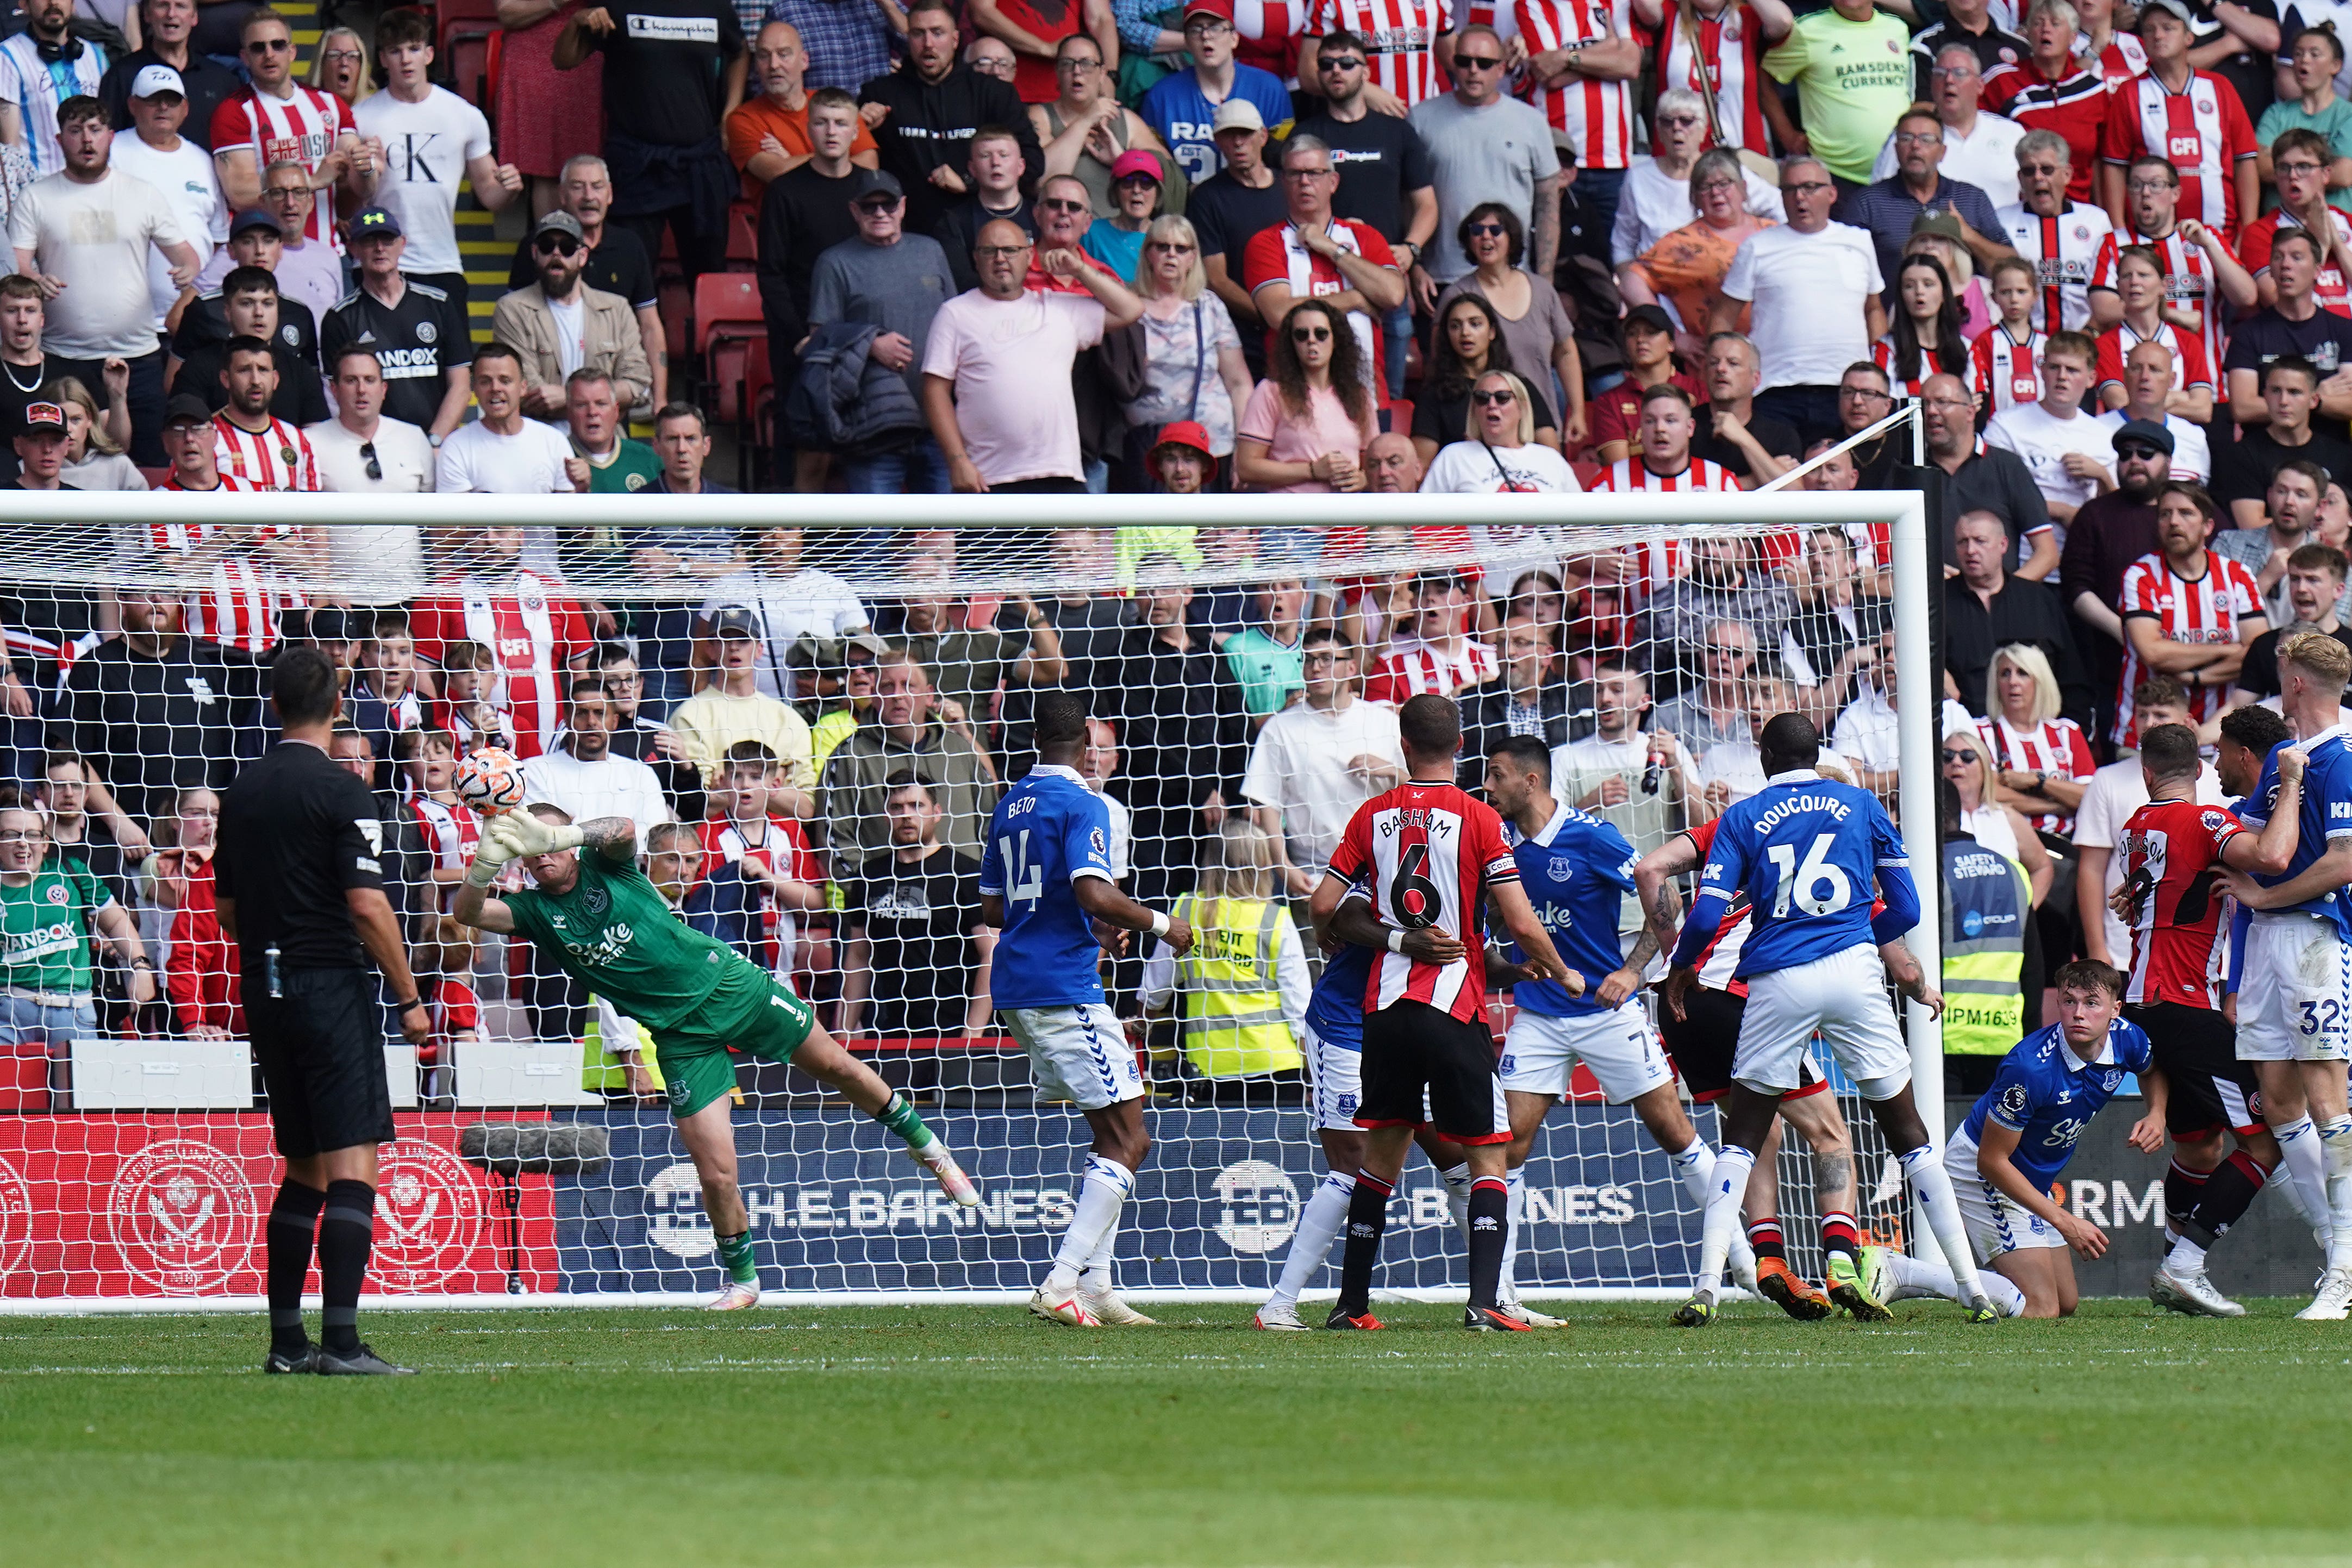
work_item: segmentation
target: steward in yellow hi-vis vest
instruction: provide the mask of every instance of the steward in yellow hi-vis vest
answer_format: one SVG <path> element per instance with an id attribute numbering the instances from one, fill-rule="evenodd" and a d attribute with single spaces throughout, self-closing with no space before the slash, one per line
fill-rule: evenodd
<path id="1" fill-rule="evenodd" d="M 2004 1056 L 2024 1033 L 2021 980 L 2026 921 L 2032 913 L 2029 874 L 2015 862 L 1965 835 L 1947 838 L 1942 846 L 1942 989 L 1948 1004 L 1941 1031 L 1945 1054 Z"/>
<path id="2" fill-rule="evenodd" d="M 1310 983 L 1303 939 L 1286 906 L 1274 897 L 1273 843 L 1265 831 L 1247 821 L 1229 818 L 1219 832 L 1218 864 L 1204 872 L 1199 891 L 1183 895 L 1171 912 L 1194 928 L 1193 946 L 1179 958 L 1162 946 L 1146 964 L 1140 997 L 1148 1011 L 1166 1011 L 1181 998 L 1181 1044 L 1192 1073 L 1203 1079 L 1229 1079 L 1300 1071 L 1304 1063 L 1300 1042 Z"/>
<path id="3" fill-rule="evenodd" d="M 666 1082 L 657 1064 L 657 1047 L 649 1030 L 618 1011 L 602 998 L 592 995 L 583 1040 L 582 1088 L 591 1092 L 616 1095 L 629 1092 L 627 1067 L 632 1059 L 647 1071 L 651 1090 L 658 1093 L 666 1089 Z"/>

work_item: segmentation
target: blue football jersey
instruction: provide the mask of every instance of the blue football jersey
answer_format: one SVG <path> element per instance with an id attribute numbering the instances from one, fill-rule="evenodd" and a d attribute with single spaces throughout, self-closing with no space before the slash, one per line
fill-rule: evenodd
<path id="1" fill-rule="evenodd" d="M 1623 965 L 1618 930 L 1622 899 L 1635 890 L 1632 872 L 1638 856 L 1617 827 L 1564 805 L 1535 837 L 1528 839 L 1506 823 L 1521 881 L 1538 919 L 1544 925 L 1561 959 L 1582 976 L 1588 988 L 1582 997 L 1570 997 L 1564 987 L 1554 981 L 1522 982 L 1513 988 L 1517 1009 L 1546 1016 L 1581 1016 L 1607 1010 L 1594 997 L 1601 978 Z M 1525 956 L 1515 942 L 1507 951 L 1515 963 Z"/>
<path id="2" fill-rule="evenodd" d="M 1365 998 L 1369 984 L 1373 954 L 1370 949 L 1344 943 L 1325 960 L 1322 975 L 1310 996 L 1305 1020 L 1323 1042 L 1342 1049 L 1360 1051 L 1361 1048 Z"/>
<path id="3" fill-rule="evenodd" d="M 1002 1009 L 1072 1006 L 1105 1002 L 1097 967 L 1098 947 L 1071 886 L 1077 877 L 1093 875 L 1112 881 L 1108 809 L 1074 769 L 1055 765 L 1039 765 L 1007 792 L 992 815 L 982 855 L 980 891 L 1003 899 L 1005 921 L 991 967 L 992 1002 Z"/>
<path id="4" fill-rule="evenodd" d="M 1872 928 L 1874 882 L 1883 883 L 1889 907 L 1917 909 L 1903 841 L 1882 804 L 1867 790 L 1819 778 L 1810 770 L 1778 776 L 1758 793 L 1724 812 L 1706 864 L 1701 886 L 1674 956 L 1677 967 L 1693 964 L 1740 890 L 1749 894 L 1752 924 L 1735 972 L 1739 978 L 1801 966 L 1859 946 L 1876 946 Z"/>
<path id="5" fill-rule="evenodd" d="M 2323 732 L 2306 746 L 2309 757 L 2301 790 L 2296 848 L 2286 870 L 2276 876 L 2256 876 L 2261 884 L 2273 887 L 2298 875 L 2324 854 L 2328 839 L 2352 836 L 2352 737 L 2338 725 Z M 2283 742 L 2269 754 L 2254 792 L 2237 809 L 2241 821 L 2258 832 L 2266 825 L 2275 807 L 2280 788 L 2277 755 L 2289 742 Z M 2336 889 L 2291 907 L 2332 920 L 2343 940 L 2352 941 L 2352 903 L 2342 889 Z"/>
<path id="6" fill-rule="evenodd" d="M 2065 1166 L 2082 1133 L 2130 1074 L 2145 1073 L 2151 1065 L 2151 1044 L 2140 1027 L 2119 1019 L 2112 1022 L 2098 1061 L 2079 1063 L 2063 1040 L 2063 1026 L 2054 1024 L 2018 1043 L 2005 1057 L 1990 1088 L 1972 1105 L 1960 1132 L 1969 1142 L 1980 1145 L 1988 1121 L 2021 1134 L 2011 1164 L 2030 1181 L 2046 1189 Z"/>
<path id="7" fill-rule="evenodd" d="M 1157 131 L 1192 183 L 1197 184 L 1212 177 L 1224 166 L 1214 142 L 1213 126 L 1216 108 L 1201 90 L 1194 71 L 1181 68 L 1163 78 L 1146 92 L 1139 106 L 1142 117 Z M 1234 82 L 1229 97 L 1249 100 L 1257 108 L 1268 131 L 1278 138 L 1293 118 L 1293 104 L 1281 78 L 1259 68 L 1237 62 L 1233 65 Z M 1248 235 L 1234 236 L 1236 254 Z"/>

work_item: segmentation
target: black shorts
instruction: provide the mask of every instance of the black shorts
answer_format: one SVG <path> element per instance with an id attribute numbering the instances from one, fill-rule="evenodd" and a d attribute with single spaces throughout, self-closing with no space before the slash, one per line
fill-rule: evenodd
<path id="1" fill-rule="evenodd" d="M 271 998 L 263 976 L 247 973 L 242 995 L 252 1044 L 262 1075 L 278 1153 L 289 1159 L 310 1157 L 325 1151 L 391 1142 L 395 1137 L 386 1074 L 385 1039 L 375 977 L 368 970 L 355 969 L 286 969 L 281 975 L 282 998 Z"/>
<path id="2" fill-rule="evenodd" d="M 1465 1145 L 1504 1144 L 1511 1137 L 1496 1045 L 1483 1012 L 1468 1023 L 1420 1001 L 1403 1000 L 1366 1015 L 1363 1032 L 1360 1097 L 1355 1124 L 1363 1127 L 1431 1125 L 1446 1140 Z"/>
<path id="3" fill-rule="evenodd" d="M 1677 1021 L 1660 993 L 1655 1001 L 1656 1023 L 1667 1054 L 1695 1103 L 1710 1103 L 1728 1092 L 1746 998 L 1725 991 L 1696 987 L 1685 995 L 1686 1018 Z M 1822 1092 L 1827 1085 L 1808 1052 L 1800 1062 L 1801 1085 L 1781 1098 L 1797 1099 Z"/>
<path id="4" fill-rule="evenodd" d="M 2219 1010 L 2168 1002 L 2126 1006 L 2122 1009 L 2125 1019 L 2141 1028 L 2150 1039 L 2154 1065 L 2168 1076 L 2169 1090 L 2166 1116 L 2168 1133 L 2177 1139 L 2200 1139 L 2226 1128 L 2244 1135 L 2265 1129 L 2254 1065 L 2236 1059 L 2234 1025 Z"/>

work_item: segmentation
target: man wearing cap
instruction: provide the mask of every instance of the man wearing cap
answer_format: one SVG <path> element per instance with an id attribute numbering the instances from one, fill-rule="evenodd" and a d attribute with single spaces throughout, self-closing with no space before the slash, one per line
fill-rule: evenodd
<path id="1" fill-rule="evenodd" d="M 131 81 L 128 112 L 136 134 L 116 136 L 110 155 L 114 167 L 143 180 L 163 193 L 178 215 L 183 235 L 205 263 L 226 235 L 226 219 L 213 160 L 208 152 L 180 134 L 189 111 L 182 77 L 170 66 L 156 64 L 144 67 Z M 158 329 L 164 329 L 182 293 L 160 251 L 150 250 L 149 261 L 150 291 Z"/>
<path id="2" fill-rule="evenodd" d="M 375 191 L 375 204 L 395 215 L 407 241 L 405 268 L 411 277 L 439 289 L 464 309 L 468 293 L 454 221 L 461 180 L 469 183 L 479 205 L 495 214 L 524 189 L 520 172 L 493 156 L 489 128 L 482 111 L 455 93 L 426 79 L 435 57 L 432 18 L 423 10 L 402 5 L 383 12 L 375 28 L 376 60 L 384 86 L 355 106 L 352 113 L 362 136 L 383 146 L 386 165 Z"/>
<path id="3" fill-rule="evenodd" d="M 772 17 L 761 26 L 751 47 L 751 71 L 760 90 L 727 117 L 724 129 L 729 158 L 741 172 L 742 199 L 758 204 L 771 182 L 808 162 L 814 151 L 808 129 L 808 95 L 803 83 L 808 62 L 801 33 L 790 21 Z M 878 167 L 879 150 L 861 120 L 856 124 L 848 157 L 859 168 Z"/>
<path id="4" fill-rule="evenodd" d="M 705 779 L 721 779 L 723 760 L 731 747 L 743 740 L 760 741 L 774 755 L 786 782 L 772 798 L 776 808 L 803 821 L 814 812 L 811 737 L 806 721 L 785 703 L 758 691 L 757 673 L 764 659 L 758 618 L 749 607 L 735 604 L 719 607 L 709 623 L 719 660 L 702 689 L 673 710 L 667 720 L 685 753 Z"/>
<path id="5" fill-rule="evenodd" d="M 160 249 L 170 264 L 172 282 L 184 287 L 194 279 L 200 263 L 167 196 L 147 182 L 110 168 L 112 135 L 102 105 L 92 96 L 69 98 L 58 110 L 58 140 L 66 162 L 63 172 L 36 182 L 18 195 L 7 220 L 17 271 L 33 276 L 47 297 L 47 348 L 89 387 L 103 386 L 105 361 L 118 358 L 129 363 L 133 461 L 144 466 L 161 466 L 164 352 L 157 341 L 148 272 L 148 247 Z"/>
<path id="6" fill-rule="evenodd" d="M 228 243 L 215 252 L 197 280 L 195 296 L 182 308 L 172 338 L 172 352 L 184 361 L 208 348 L 218 350 L 230 337 L 222 287 L 229 272 L 247 266 L 266 271 L 278 280 L 278 340 L 318 372 L 320 369 L 319 318 L 306 299 L 289 292 L 290 275 L 279 271 L 284 254 L 279 224 L 274 214 L 259 209 L 241 214 L 231 224 Z M 336 265 L 338 290 L 329 300 L 329 308 L 341 298 L 340 264 Z M 322 256 L 331 254 L 314 246 L 310 253 Z"/>
<path id="7" fill-rule="evenodd" d="M 970 195 L 948 208 L 930 233 L 947 256 L 956 294 L 978 287 L 978 276 L 971 258 L 980 225 L 998 217 L 1014 222 L 1034 239 L 1037 229 L 1036 216 L 1022 187 L 1026 172 L 1018 139 L 1009 127 L 988 127 L 972 139 L 965 172 Z"/>
<path id="8" fill-rule="evenodd" d="M 1674 354 L 1675 329 L 1673 319 L 1657 304 L 1630 308 L 1619 326 L 1625 378 L 1615 386 L 1593 396 L 1586 405 L 1591 419 L 1591 437 L 1598 462 L 1610 465 L 1638 451 L 1642 397 L 1653 386 L 1670 383 L 1683 388 L 1696 402 L 1706 399 L 1706 382 L 1678 366 Z M 1549 388 L 1541 394 L 1549 403 Z"/>
<path id="9" fill-rule="evenodd" d="M 2121 440 L 2123 427 L 2138 421 L 2168 431 L 2173 439 L 2169 476 L 2202 486 L 2209 485 L 2212 472 L 2211 450 L 2203 426 L 2168 411 L 2168 400 L 2178 381 L 2174 352 L 2161 340 L 2150 338 L 2133 344 L 2125 356 L 2121 383 L 2126 400 L 2122 407 L 2097 416 L 2099 423 L 2115 432 L 2115 440 Z"/>
<path id="10" fill-rule="evenodd" d="M 492 339 L 513 348 L 523 363 L 529 385 L 522 401 L 525 413 L 551 423 L 566 417 L 565 378 L 585 368 L 606 374 L 624 410 L 636 406 L 650 391 L 650 372 L 633 309 L 622 297 L 587 287 L 582 278 L 586 249 L 580 224 L 559 209 L 540 219 L 533 236 L 538 281 L 499 298 L 492 318 Z"/>
<path id="11" fill-rule="evenodd" d="M 260 267 L 239 267 L 225 277 L 218 296 L 227 336 L 199 343 L 184 358 L 173 384 L 175 391 L 191 393 L 215 412 L 227 402 L 225 376 L 228 343 L 240 336 L 257 339 L 269 344 L 278 373 L 278 389 L 269 408 L 275 416 L 305 426 L 327 419 L 328 408 L 317 365 L 307 360 L 286 339 L 282 330 L 281 300 L 275 279 Z"/>
<path id="12" fill-rule="evenodd" d="M 1253 375 L 1265 373 L 1265 337 L 1250 329 L 1263 326 L 1248 290 L 1242 283 L 1246 246 L 1258 233 L 1285 222 L 1286 203 L 1280 178 L 1264 156 L 1270 136 L 1255 103 L 1235 97 L 1219 106 L 1213 120 L 1213 137 L 1224 167 L 1212 178 L 1191 186 L 1185 214 L 1193 225 L 1209 286 L 1225 304 L 1235 323 Z"/>
<path id="13" fill-rule="evenodd" d="M 665 227 L 676 239 L 680 265 L 689 280 L 724 266 L 729 207 L 738 190 L 738 176 L 727 159 L 719 126 L 743 100 L 748 62 L 740 20 L 730 0 L 626 0 L 626 4 L 586 5 L 571 16 L 556 43 L 552 58 L 559 70 L 572 70 L 601 53 L 606 128 L 604 152 L 614 193 L 612 218 L 635 232 L 649 256 L 658 256 Z"/>
<path id="14" fill-rule="evenodd" d="M 12 440 L 19 467 L 17 476 L 9 483 L 15 489 L 55 491 L 67 487 L 59 477 L 68 447 L 66 419 L 62 408 L 55 402 L 37 402 L 26 405 L 20 428 Z"/>
<path id="15" fill-rule="evenodd" d="M 1506 47 L 1493 26 L 1475 22 L 1456 31 L 1449 68 L 1455 83 L 1453 92 L 1424 99 L 1407 118 L 1428 149 L 1440 208 L 1430 251 L 1414 262 L 1413 287 L 1422 309 L 1433 309 L 1439 290 L 1473 269 L 1459 244 L 1458 228 L 1471 208 L 1488 200 L 1504 202 L 1518 215 L 1528 235 L 1528 270 L 1549 277 L 1557 257 L 1561 168 L 1549 126 L 1541 111 L 1503 93 Z"/>
<path id="16" fill-rule="evenodd" d="M 821 253 L 813 267 L 808 322 L 812 330 L 840 322 L 877 327 L 868 357 L 904 377 L 910 393 L 919 400 L 922 365 L 935 316 L 955 292 L 951 269 L 941 246 L 925 235 L 903 233 L 908 202 L 898 178 L 887 171 L 868 171 L 859 174 L 849 204 L 857 234 Z M 917 430 L 903 444 L 890 450 L 845 454 L 843 459 L 845 487 L 856 494 L 948 493 L 947 464 L 929 432 Z"/>
<path id="17" fill-rule="evenodd" d="M 2186 0 L 2142 0 L 2135 28 L 2149 62 L 2146 73 L 2116 85 L 2108 95 L 2101 140 L 2100 200 L 2118 229 L 2128 221 L 2125 172 L 2135 157 L 2159 157 L 2180 172 L 2180 210 L 2230 243 L 2260 212 L 2259 148 L 2245 107 L 2230 83 L 2210 71 L 2195 68 L 2191 61 L 2193 15 Z"/>
<path id="18" fill-rule="evenodd" d="M 1994 204 L 1982 188 L 1943 175 L 1940 167 L 1947 152 L 1943 124 L 1935 112 L 1916 105 L 1897 117 L 1893 134 L 1897 166 L 1895 174 L 1850 192 L 1834 204 L 1834 219 L 1868 231 L 1875 246 L 1880 271 L 1892 286 L 1906 244 L 1921 216 L 1948 213 L 1959 222 L 1961 237 L 1980 269 L 2015 252 L 1999 237 L 2002 233 Z"/>
<path id="19" fill-rule="evenodd" d="M 249 492 L 257 488 L 249 480 L 218 472 L 212 411 L 204 400 L 184 392 L 172 395 L 165 411 L 163 443 L 172 470 L 155 490 L 205 492 L 224 489 L 233 492 Z"/>
<path id="20" fill-rule="evenodd" d="M 0 105 L 5 105 L 14 131 L 7 137 L 29 152 L 37 177 L 57 174 L 66 165 L 58 137 L 58 117 L 64 102 L 97 93 L 111 59 L 106 48 L 71 35 L 72 0 L 27 0 L 22 8 L 25 29 L 0 42 Z"/>
<path id="21" fill-rule="evenodd" d="M 390 416 L 424 428 L 437 444 L 461 423 L 471 390 L 466 358 L 471 346 L 470 325 L 466 309 L 443 290 L 406 277 L 401 269 L 407 243 L 399 219 L 385 208 L 371 205 L 352 218 L 349 246 L 359 266 L 359 286 L 328 313 L 321 329 L 321 349 L 330 361 L 349 345 L 374 350 L 387 382 L 385 411 Z"/>
<path id="22" fill-rule="evenodd" d="M 785 667 L 788 654 L 798 642 L 809 636 L 828 641 L 867 631 L 872 618 L 849 584 L 836 575 L 807 565 L 803 557 L 803 535 L 799 528 L 780 526 L 764 528 L 750 541 L 750 570 L 717 581 L 700 612 L 705 623 L 729 604 L 751 609 L 759 622 L 764 646 L 757 665 L 755 687 L 763 694 L 789 700 L 792 687 Z"/>
<path id="23" fill-rule="evenodd" d="M 609 171 L 601 156 L 578 153 L 565 162 L 558 185 L 558 206 L 580 222 L 588 252 L 583 276 L 589 286 L 624 297 L 634 308 L 655 383 L 651 401 L 657 405 L 667 401 L 667 329 L 660 316 L 653 260 L 635 233 L 606 221 L 614 199 Z M 507 282 L 509 288 L 526 287 L 536 275 L 532 235 L 527 233 L 515 245 Z M 764 239 L 760 246 L 763 258 L 767 250 Z"/>
<path id="24" fill-rule="evenodd" d="M 132 85 L 144 68 L 158 65 L 170 68 L 181 78 L 187 106 L 182 133 L 209 153 L 212 120 L 220 104 L 243 89 L 236 74 L 192 47 L 191 38 L 198 19 L 198 0 L 142 0 L 138 7 L 143 47 L 112 61 L 100 82 L 98 92 L 118 132 L 133 125 L 127 108 Z"/>
<path id="25" fill-rule="evenodd" d="M 1195 421 L 1178 421 L 1164 426 L 1147 458 L 1151 476 L 1165 494 L 1196 495 L 1204 493 L 1209 480 L 1217 473 L 1218 461 L 1206 429 Z"/>
<path id="26" fill-rule="evenodd" d="M 1195 187 L 1207 180 L 1223 166 L 1213 131 L 1218 108 L 1231 100 L 1244 99 L 1255 106 L 1264 125 L 1277 136 L 1287 134 L 1292 115 L 1291 100 L 1281 78 L 1264 69 L 1234 60 L 1238 42 L 1233 0 L 1185 0 L 1181 26 L 1193 64 L 1161 79 L 1146 93 L 1139 109 Z"/>
<path id="27" fill-rule="evenodd" d="M 961 171 L 976 131 L 990 124 L 1010 127 L 1019 141 L 1024 162 L 1031 171 L 1043 171 L 1044 158 L 1018 94 L 1010 84 L 974 70 L 958 60 L 959 37 L 953 0 L 910 0 L 905 14 L 906 61 L 899 69 L 866 82 L 860 92 L 862 120 L 871 131 L 881 154 L 880 167 L 898 179 L 909 200 L 905 225 L 917 234 L 930 235 L 951 202 L 968 191 Z"/>
<path id="28" fill-rule="evenodd" d="M 1387 401 L 1385 320 L 1390 312 L 1405 304 L 1406 281 L 1385 239 L 1366 223 L 1333 217 L 1331 201 L 1339 183 L 1329 146 L 1300 132 L 1284 142 L 1279 174 L 1286 206 L 1285 222 L 1254 235 L 1244 249 L 1244 280 L 1268 330 L 1267 350 L 1272 353 L 1272 335 L 1297 301 L 1320 298 L 1346 314 L 1377 399 Z"/>

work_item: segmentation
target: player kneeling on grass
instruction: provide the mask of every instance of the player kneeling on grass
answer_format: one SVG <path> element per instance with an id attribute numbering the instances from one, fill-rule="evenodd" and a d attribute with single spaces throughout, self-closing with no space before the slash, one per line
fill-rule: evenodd
<path id="1" fill-rule="evenodd" d="M 601 818 L 575 825 L 558 807 L 536 804 L 498 815 L 485 829 L 451 912 L 461 924 L 528 939 L 562 969 L 649 1030 L 656 1041 L 674 1118 L 694 1165 L 730 1282 L 710 1308 L 730 1310 L 758 1305 L 761 1293 L 739 1182 L 730 1117 L 735 1078 L 729 1048 L 762 1060 L 792 1063 L 831 1085 L 898 1136 L 953 1201 L 970 1208 L 980 1201 L 972 1184 L 909 1104 L 832 1039 L 783 982 L 683 922 L 636 863 L 635 826 L 626 818 Z M 488 887 L 509 860 L 520 860 L 537 885 L 492 899 Z"/>
<path id="2" fill-rule="evenodd" d="M 2068 1249 L 2089 1260 L 2104 1255 L 2109 1240 L 2100 1228 L 2070 1214 L 2052 1197 L 2052 1186 L 2070 1160 L 2079 1137 L 2129 1074 L 2139 1074 L 2147 1109 L 2127 1135 L 2132 1145 L 2150 1154 L 2163 1148 L 2168 1085 L 2143 1030 L 2119 1018 L 2124 977 L 2095 959 L 2063 965 L 2054 975 L 2059 1020 L 2011 1049 L 1989 1090 L 1977 1101 L 1943 1156 L 1975 1259 L 1991 1270 L 1978 1281 L 2004 1317 L 2050 1318 L 2073 1314 L 2078 1293 Z M 1934 1295 L 1966 1303 L 1970 1298 L 1948 1267 L 1875 1247 L 1864 1252 L 1864 1289 L 1882 1301 Z"/>

